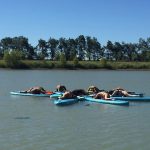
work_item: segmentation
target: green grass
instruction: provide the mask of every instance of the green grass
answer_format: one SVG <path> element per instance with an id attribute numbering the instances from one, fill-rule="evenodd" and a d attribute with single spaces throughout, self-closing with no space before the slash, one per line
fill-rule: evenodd
<path id="1" fill-rule="evenodd" d="M 0 68 L 6 68 L 6 65 L 4 61 L 2 60 L 0 60 Z"/>
<path id="2" fill-rule="evenodd" d="M 79 61 L 79 63 L 75 65 L 73 61 L 67 61 L 67 63 L 65 64 L 63 64 L 59 61 L 53 61 L 43 60 L 45 61 L 39 60 L 23 60 L 20 69 L 110 69 L 108 70 L 113 69 L 113 70 L 122 69 L 150 69 L 150 62 L 126 62 L 104 61 Z M 0 68 L 8 68 L 4 61 L 2 60 L 0 60 Z"/>

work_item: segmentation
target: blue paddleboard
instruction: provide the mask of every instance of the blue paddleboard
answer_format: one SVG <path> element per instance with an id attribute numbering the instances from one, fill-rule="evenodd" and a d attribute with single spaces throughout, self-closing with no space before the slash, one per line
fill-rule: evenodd
<path id="1" fill-rule="evenodd" d="M 78 99 L 76 98 L 72 99 L 74 98 L 70 99 L 62 99 L 54 100 L 54 104 L 61 106 L 70 105 L 78 102 Z"/>
<path id="2" fill-rule="evenodd" d="M 142 97 L 112 97 L 116 100 L 120 100 L 127 101 L 139 101 L 140 102 L 145 101 L 149 101 L 150 103 L 150 97 L 144 97 L 146 96 Z"/>
<path id="3" fill-rule="evenodd" d="M 50 98 L 56 98 L 56 99 L 63 95 L 63 93 L 61 92 L 56 92 L 52 94 L 51 93 Z"/>
<path id="4" fill-rule="evenodd" d="M 96 99 L 89 96 L 84 96 L 84 99 L 87 101 L 99 103 L 107 104 L 120 105 L 129 105 L 129 102 L 128 101 L 116 100 L 115 101 L 112 97 L 112 100 Z"/>
<path id="5" fill-rule="evenodd" d="M 49 97 L 51 95 L 49 94 L 35 94 L 27 93 L 19 91 L 15 92 L 10 92 L 11 95 L 26 96 L 30 96 L 43 97 Z"/>

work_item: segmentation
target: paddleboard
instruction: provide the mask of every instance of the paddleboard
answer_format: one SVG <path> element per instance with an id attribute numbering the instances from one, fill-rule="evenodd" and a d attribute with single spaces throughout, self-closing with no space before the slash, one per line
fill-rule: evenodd
<path id="1" fill-rule="evenodd" d="M 52 94 L 51 93 L 50 98 L 56 98 L 56 99 L 63 95 L 63 93 L 61 92 L 56 92 Z"/>
<path id="2" fill-rule="evenodd" d="M 61 106 L 70 105 L 78 102 L 78 99 L 76 98 L 74 99 L 62 99 L 54 100 L 54 104 L 57 105 Z"/>
<path id="3" fill-rule="evenodd" d="M 26 96 L 30 96 L 43 97 L 49 97 L 51 95 L 49 94 L 35 94 L 27 93 L 19 91 L 15 92 L 10 92 L 11 95 Z"/>
<path id="4" fill-rule="evenodd" d="M 116 100 L 120 100 L 127 101 L 139 101 L 140 102 L 145 101 L 149 101 L 150 103 L 150 97 L 149 97 L 143 96 L 145 97 L 112 97 Z"/>
<path id="5" fill-rule="evenodd" d="M 89 96 L 84 96 L 84 99 L 87 101 L 99 103 L 107 104 L 120 105 L 129 105 L 129 102 L 128 101 L 116 100 L 112 98 L 112 100 L 96 99 Z"/>

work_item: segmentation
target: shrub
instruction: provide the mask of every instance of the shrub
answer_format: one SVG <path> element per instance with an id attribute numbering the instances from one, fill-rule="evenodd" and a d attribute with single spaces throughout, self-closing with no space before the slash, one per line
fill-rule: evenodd
<path id="1" fill-rule="evenodd" d="M 73 60 L 73 63 L 75 67 L 78 67 L 79 65 L 79 61 L 77 57 L 76 56 Z"/>
<path id="2" fill-rule="evenodd" d="M 64 53 L 61 53 L 60 58 L 60 63 L 61 67 L 65 67 L 67 63 L 66 58 Z"/>
<path id="3" fill-rule="evenodd" d="M 23 65 L 21 61 L 22 54 L 20 54 L 22 53 L 16 50 L 15 50 L 11 52 L 8 52 L 8 51 L 4 53 L 4 57 L 3 58 L 5 62 L 6 66 L 6 67 L 13 68 L 21 68 Z"/>
<path id="4" fill-rule="evenodd" d="M 102 67 L 105 67 L 103 68 L 107 67 L 107 60 L 103 58 L 100 60 L 100 62 Z"/>

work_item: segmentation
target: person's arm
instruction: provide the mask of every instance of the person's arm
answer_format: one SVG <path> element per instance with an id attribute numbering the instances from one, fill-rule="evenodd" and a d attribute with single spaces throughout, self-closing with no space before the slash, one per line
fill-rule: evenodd
<path id="1" fill-rule="evenodd" d="M 110 96 L 107 92 L 104 96 L 104 99 L 107 100 L 111 100 Z"/>
<path id="2" fill-rule="evenodd" d="M 106 97 L 105 100 L 113 100 L 110 98 Z"/>

